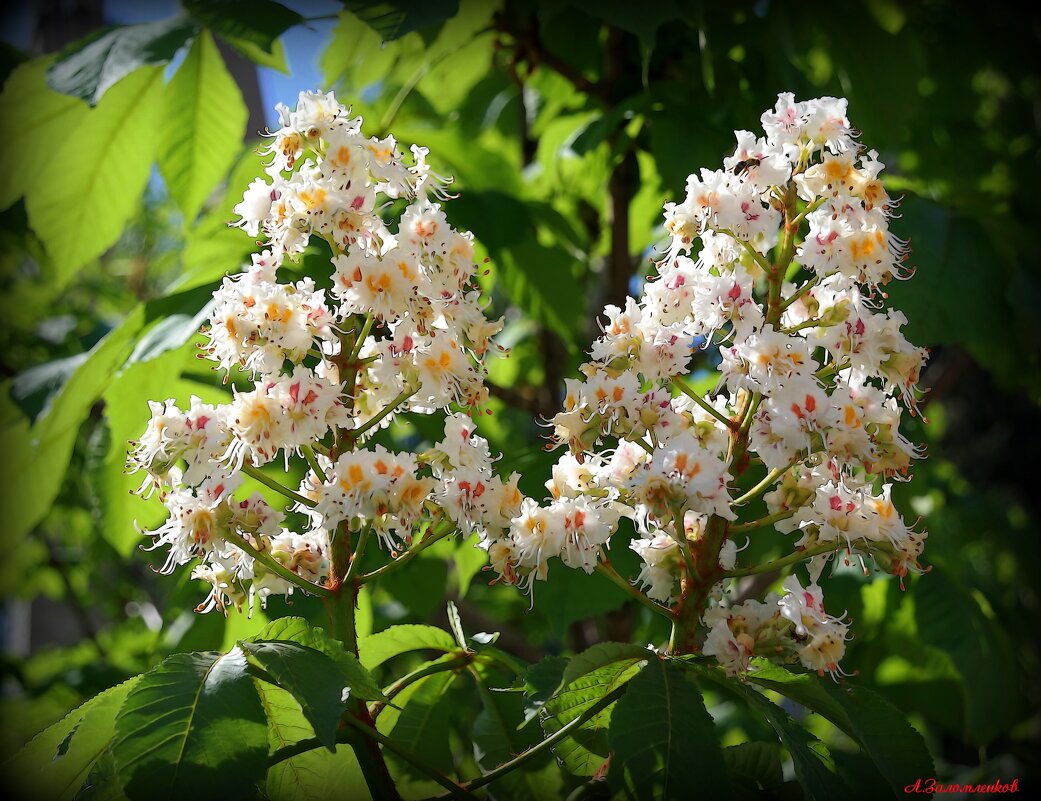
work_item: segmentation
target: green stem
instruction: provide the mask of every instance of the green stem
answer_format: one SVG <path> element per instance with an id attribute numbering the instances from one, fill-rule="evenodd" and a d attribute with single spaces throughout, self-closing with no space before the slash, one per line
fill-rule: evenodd
<path id="1" fill-rule="evenodd" d="M 387 416 L 393 412 L 399 405 L 413 396 L 418 392 L 418 388 L 414 388 L 406 387 L 385 407 L 378 413 L 356 429 L 350 429 L 346 431 L 347 437 L 352 441 L 356 441 L 367 431 L 375 426 Z"/>
<path id="2" fill-rule="evenodd" d="M 791 517 L 795 514 L 795 510 L 783 510 L 754 521 L 729 526 L 731 534 L 745 533 L 756 530 Z"/>
<path id="3" fill-rule="evenodd" d="M 787 328 L 780 329 L 781 333 L 788 334 L 792 334 L 804 329 L 824 326 L 826 324 L 820 319 L 811 319 Z"/>
<path id="4" fill-rule="evenodd" d="M 374 316 L 370 313 L 366 315 L 362 328 L 350 353 L 349 362 L 355 364 L 374 322 Z"/>
<path id="5" fill-rule="evenodd" d="M 391 700 L 407 687 L 422 679 L 440 672 L 464 668 L 470 665 L 474 659 L 474 654 L 469 652 L 463 652 L 452 658 L 435 661 L 424 665 L 399 679 L 387 687 L 384 691 L 384 695 Z M 375 721 L 388 702 L 376 701 L 370 707 L 370 715 Z M 450 652 L 446 657 L 452 657 Z"/>
<path id="6" fill-rule="evenodd" d="M 748 242 L 740 238 L 730 229 L 722 228 L 716 229 L 718 233 L 726 234 L 739 243 L 764 271 L 770 272 L 771 267 L 769 261 L 761 254 Z"/>
<path id="7" fill-rule="evenodd" d="M 847 544 L 843 542 L 830 542 L 794 552 L 785 557 L 750 567 L 730 570 L 723 573 L 724 577 L 731 578 L 759 574 L 779 570 L 814 556 L 847 548 Z"/>
<path id="8" fill-rule="evenodd" d="M 795 292 L 782 303 L 781 310 L 784 311 L 813 289 L 817 285 L 819 278 L 816 275 L 808 280 Z"/>
<path id="9" fill-rule="evenodd" d="M 625 440 L 638 445 L 649 454 L 652 456 L 654 455 L 654 448 L 645 441 L 641 439 L 627 439 Z"/>
<path id="10" fill-rule="evenodd" d="M 423 538 L 419 543 L 415 544 L 394 560 L 371 572 L 360 576 L 357 580 L 359 584 L 364 585 L 393 571 L 398 569 L 410 561 L 421 552 L 439 540 L 455 532 L 454 523 L 445 520 L 445 527 Z"/>
<path id="11" fill-rule="evenodd" d="M 741 424 L 738 430 L 738 438 L 741 442 L 747 434 L 754 419 L 755 414 L 763 400 L 762 394 L 756 391 L 751 398 L 743 416 Z"/>
<path id="12" fill-rule="evenodd" d="M 306 460 L 320 482 L 324 484 L 328 482 L 327 475 L 321 467 L 319 463 L 312 447 L 305 445 L 301 449 Z"/>
<path id="13" fill-rule="evenodd" d="M 805 220 L 809 213 L 811 213 L 821 206 L 825 202 L 825 198 L 821 197 L 809 204 L 796 216 L 792 220 L 791 225 L 798 226 Z"/>
<path id="14" fill-rule="evenodd" d="M 704 410 L 729 429 L 735 428 L 735 422 L 723 415 L 702 397 L 679 376 L 675 376 L 672 380 L 673 384 L 684 394 L 693 400 Z"/>
<path id="15" fill-rule="evenodd" d="M 736 499 L 732 501 L 732 506 L 741 506 L 756 498 L 776 482 L 781 477 L 802 460 L 797 459 L 784 466 L 768 473 L 760 482 Z M 734 528 L 732 525 L 731 529 L 733 532 Z"/>
<path id="16" fill-rule="evenodd" d="M 371 525 L 367 525 L 361 532 L 357 545 L 352 555 L 346 572 L 344 578 L 345 584 L 350 584 L 352 579 L 360 568 L 361 559 L 372 534 L 373 530 Z"/>
<path id="17" fill-rule="evenodd" d="M 343 720 L 365 737 L 374 740 L 385 748 L 393 752 L 449 791 L 448 797 L 478 801 L 477 797 L 472 794 L 466 787 L 451 779 L 416 753 L 411 752 L 395 741 L 384 735 L 374 728 L 353 717 L 348 716 Z"/>
<path id="18" fill-rule="evenodd" d="M 834 361 L 830 364 L 815 372 L 815 376 L 820 379 L 824 379 L 850 366 L 850 362 L 847 360 L 840 363 Z"/>
<path id="19" fill-rule="evenodd" d="M 606 559 L 596 565 L 597 572 L 605 576 L 635 600 L 656 613 L 673 620 L 675 616 L 672 610 L 657 603 L 645 595 L 619 574 Z"/>
<path id="20" fill-rule="evenodd" d="M 255 560 L 264 565 L 268 570 L 304 590 L 305 592 L 327 598 L 332 596 L 330 590 L 323 586 L 314 584 L 298 575 L 283 565 L 267 553 L 260 551 L 249 543 L 245 538 L 234 532 L 229 531 L 224 533 L 224 539 L 249 555 Z"/>
<path id="21" fill-rule="evenodd" d="M 310 499 L 288 488 L 271 478 L 255 467 L 244 464 L 241 469 L 242 472 L 287 498 L 306 506 L 313 507 L 317 505 L 316 501 Z"/>

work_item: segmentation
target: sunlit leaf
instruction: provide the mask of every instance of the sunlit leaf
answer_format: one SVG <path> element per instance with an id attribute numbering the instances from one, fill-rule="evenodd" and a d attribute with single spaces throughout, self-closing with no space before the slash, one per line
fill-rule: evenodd
<path id="1" fill-rule="evenodd" d="M 228 72 L 211 35 L 203 30 L 165 90 L 158 163 L 169 192 L 179 205 L 188 224 L 194 220 L 200 208 L 229 169 L 240 150 L 248 113 L 237 84 Z"/>

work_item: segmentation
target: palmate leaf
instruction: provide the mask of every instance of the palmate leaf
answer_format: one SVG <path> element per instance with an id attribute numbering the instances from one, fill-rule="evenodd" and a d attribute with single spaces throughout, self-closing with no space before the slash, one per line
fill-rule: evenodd
<path id="1" fill-rule="evenodd" d="M 593 645 L 570 660 L 567 664 L 561 676 L 560 687 L 563 688 L 580 677 L 597 669 L 615 662 L 630 660 L 646 660 L 657 656 L 647 648 L 633 644 L 613 642 L 602 642 Z"/>
<path id="2" fill-rule="evenodd" d="M 178 50 L 196 34 L 198 27 L 194 21 L 182 14 L 161 21 L 107 28 L 71 45 L 59 55 L 47 74 L 48 85 L 57 92 L 82 98 L 94 106 L 110 88 L 141 67 L 163 64 L 171 60 Z"/>
<path id="3" fill-rule="evenodd" d="M 264 794 L 271 801 L 341 801 L 347 794 L 347 787 L 358 801 L 364 801 L 369 798 L 362 773 L 351 746 L 339 743 L 332 753 L 322 748 L 310 750 L 272 765 L 268 770 L 264 782 Z M 257 687 L 268 723 L 270 753 L 314 736 L 312 728 L 294 697 L 279 687 L 258 680 Z"/>
<path id="4" fill-rule="evenodd" d="M 482 702 L 482 710 L 474 721 L 472 737 L 479 766 L 486 772 L 512 759 L 539 741 L 539 731 L 537 726 L 523 727 L 524 715 L 524 697 L 518 692 L 498 692 L 488 688 L 489 675 L 481 670 L 478 689 Z M 496 780 L 496 797 L 508 798 L 512 801 L 540 801 L 565 796 L 563 775 L 550 753 L 545 753 Z"/>
<path id="5" fill-rule="evenodd" d="M 432 626 L 417 624 L 401 624 L 360 639 L 359 644 L 360 663 L 367 669 L 375 668 L 392 658 L 401 654 L 416 650 L 433 650 L 445 652 L 456 650 L 458 646 L 451 634 Z"/>
<path id="6" fill-rule="evenodd" d="M 204 0 L 184 0 L 183 4 L 186 10 L 193 18 L 233 44 L 247 43 L 270 55 L 274 53 L 276 40 L 291 26 L 303 23 L 304 19 L 300 14 L 273 0 L 221 0 L 217 3 Z"/>
<path id="7" fill-rule="evenodd" d="M 679 665 L 671 661 L 654 658 L 629 683 L 626 694 L 618 701 L 612 714 L 609 735 L 612 757 L 608 779 L 625 797 L 642 801 L 670 801 L 690 798 L 694 788 L 706 798 L 723 799 L 732 797 L 723 758 L 712 719 L 706 710 L 699 689 Z"/>
<path id="8" fill-rule="evenodd" d="M 259 634 L 254 637 L 249 638 L 249 642 L 258 642 L 278 640 L 296 643 L 319 652 L 332 660 L 341 673 L 351 694 L 356 697 L 369 701 L 382 701 L 386 699 L 376 680 L 369 671 L 353 654 L 348 652 L 340 641 L 333 639 L 322 629 L 313 627 L 304 618 L 290 617 L 273 621 L 263 628 Z"/>
<path id="9" fill-rule="evenodd" d="M 857 742 L 872 760 L 894 791 L 899 794 L 917 778 L 931 776 L 934 772 L 932 760 L 922 738 L 907 721 L 905 715 L 880 695 L 867 688 L 847 683 L 841 686 L 808 674 L 795 674 L 763 660 L 756 671 L 749 674 L 750 681 L 788 697 L 831 721 Z"/>
<path id="10" fill-rule="evenodd" d="M 19 119 L 19 125 L 9 126 L 4 147 L 0 149 L 0 173 L 5 177 L 0 183 L 0 210 L 7 209 L 37 181 L 39 175 L 56 150 L 79 125 L 88 114 L 88 106 L 78 98 L 52 91 L 46 85 L 46 72 L 52 59 L 39 59 L 19 65 L 4 83 L 0 101 L 0 119 Z"/>
<path id="11" fill-rule="evenodd" d="M 267 769 L 268 737 L 264 711 L 242 650 L 237 648 L 226 654 L 203 652 L 173 655 L 136 682 L 116 717 L 112 753 L 127 796 L 131 799 L 242 798 L 251 795 L 256 781 Z"/>
<path id="12" fill-rule="evenodd" d="M 41 416 L 32 424 L 12 403 L 9 383 L 0 387 L 0 433 L 8 447 L 8 458 L 0 460 L 0 483 L 18 503 L 11 504 L 4 536 L 12 543 L 39 521 L 50 507 L 59 490 L 79 428 L 95 402 L 112 383 L 112 378 L 124 364 L 133 347 L 135 337 L 148 325 L 170 314 L 196 311 L 206 303 L 212 291 L 212 287 L 200 287 L 150 301 L 139 306 L 97 344 L 62 384 L 41 401 Z"/>
<path id="13" fill-rule="evenodd" d="M 776 743 L 758 742 L 749 742 L 723 749 L 723 757 L 731 783 L 738 798 L 754 797 L 757 788 L 771 795 L 778 796 L 784 783 L 780 749 Z"/>
<path id="14" fill-rule="evenodd" d="M 525 698 L 524 703 L 524 724 L 532 719 L 554 694 L 561 684 L 561 679 L 569 661 L 563 657 L 550 655 L 530 666 L 525 672 L 524 677 Z"/>
<path id="15" fill-rule="evenodd" d="M 165 90 L 158 164 L 170 193 L 182 210 L 186 226 L 193 222 L 202 205 L 217 184 L 227 173 L 240 149 L 248 116 L 248 112 L 236 82 L 228 72 L 210 33 L 204 30 L 194 42 L 190 51 Z"/>
<path id="16" fill-rule="evenodd" d="M 67 281 L 77 269 L 99 255 L 116 241 L 136 209 L 148 179 L 154 153 L 162 92 L 162 70 L 158 67 L 144 67 L 124 77 L 85 118 L 74 132 L 70 130 L 26 194 L 26 207 L 31 228 L 39 235 L 54 263 L 56 280 L 60 283 Z"/>
<path id="17" fill-rule="evenodd" d="M 138 679 L 134 678 L 94 697 L 39 734 L 2 766 L 3 785 L 7 788 L 8 794 L 16 797 L 45 799 L 49 801 L 67 801 L 75 797 L 99 761 L 108 753 L 115 729 L 114 721 L 117 712 Z"/>
<path id="18" fill-rule="evenodd" d="M 697 675 L 720 685 L 743 699 L 756 712 L 762 715 L 773 729 L 793 760 L 797 780 L 803 789 L 808 801 L 831 801 L 835 799 L 853 797 L 850 789 L 838 775 L 833 758 L 825 745 L 796 722 L 782 709 L 767 699 L 762 694 L 739 681 L 726 679 L 720 670 L 698 666 L 691 662 L 685 662 L 685 667 L 696 671 Z"/>
<path id="19" fill-rule="evenodd" d="M 569 684 L 544 704 L 539 715 L 546 736 L 553 734 L 578 717 L 609 693 L 621 686 L 638 673 L 642 660 L 637 657 L 613 662 L 583 675 Z M 592 776 L 602 768 L 609 753 L 607 730 L 616 702 L 597 713 L 552 749 L 570 773 L 578 776 Z"/>
<path id="20" fill-rule="evenodd" d="M 280 641 L 264 641 L 252 642 L 242 641 L 238 644 L 248 655 L 250 661 L 260 667 L 276 684 L 289 692 L 299 704 L 302 712 L 313 728 L 315 736 L 331 752 L 335 750 L 339 722 L 346 705 L 346 678 L 334 661 L 321 652 L 294 642 Z"/>
<path id="21" fill-rule="evenodd" d="M 407 697 L 389 735 L 408 752 L 422 754 L 427 761 L 444 772 L 452 771 L 452 757 L 449 745 L 449 717 L 451 710 L 450 698 L 448 692 L 456 675 L 453 671 L 443 671 L 432 675 L 420 681 L 416 690 Z M 400 760 L 401 767 L 410 772 L 414 771 L 410 763 Z M 416 777 L 425 775 L 420 773 Z"/>
<path id="22" fill-rule="evenodd" d="M 344 4 L 345 10 L 354 14 L 362 21 L 376 31 L 384 42 L 389 42 L 413 31 L 419 31 L 435 26 L 456 15 L 459 10 L 459 0 L 429 0 L 419 3 L 406 0 L 383 0 L 383 2 L 371 2 L 367 0 L 345 0 Z"/>

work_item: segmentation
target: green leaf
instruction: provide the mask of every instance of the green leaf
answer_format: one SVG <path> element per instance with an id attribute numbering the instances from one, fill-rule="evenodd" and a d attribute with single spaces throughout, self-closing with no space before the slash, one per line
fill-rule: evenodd
<path id="1" fill-rule="evenodd" d="M 276 39 L 292 26 L 303 23 L 304 19 L 300 14 L 272 0 L 221 0 L 217 2 L 206 2 L 202 0 L 184 0 L 183 6 L 193 18 L 229 41 L 238 40 L 252 44 L 269 54 L 273 53 Z"/>
<path id="2" fill-rule="evenodd" d="M 221 37 L 223 39 L 243 56 L 258 66 L 274 69 L 286 75 L 291 74 L 286 58 L 285 49 L 281 38 L 275 40 L 269 53 L 262 48 L 247 40 L 225 35 Z"/>
<path id="3" fill-rule="evenodd" d="M 407 752 L 420 753 L 431 764 L 446 772 L 452 772 L 452 756 L 449 744 L 449 718 L 451 710 L 450 698 L 447 693 L 456 675 L 453 671 L 443 671 L 432 675 L 420 681 L 418 689 L 410 695 L 404 704 L 390 733 L 391 737 L 405 748 Z M 412 773 L 411 764 L 401 760 L 400 765 Z"/>
<path id="4" fill-rule="evenodd" d="M 12 379 L 10 397 L 31 423 L 34 423 L 49 410 L 51 403 L 69 379 L 89 357 L 89 351 L 35 366 L 17 375 Z"/>
<path id="5" fill-rule="evenodd" d="M 977 599 L 942 569 L 935 569 L 915 585 L 915 617 L 920 636 L 927 643 L 948 653 L 962 677 L 966 704 L 965 735 L 970 741 L 982 745 L 1008 730 L 1022 712 L 1021 699 L 1016 690 L 1015 657 L 1012 647 L 1001 631 L 1000 624 L 984 611 Z"/>
<path id="6" fill-rule="evenodd" d="M 645 4 L 632 3 L 627 0 L 576 0 L 576 5 L 591 16 L 602 20 L 612 26 L 636 35 L 644 49 L 649 52 L 654 46 L 658 29 L 661 25 L 682 18 L 679 4 L 674 0 L 657 0 L 653 3 Z"/>
<path id="7" fill-rule="evenodd" d="M 484 682 L 486 677 L 482 675 L 478 687 L 482 702 L 482 709 L 473 724 L 472 735 L 477 763 L 486 772 L 507 761 L 539 742 L 538 730 L 535 726 L 522 729 L 524 698 L 519 692 L 499 692 L 489 689 Z M 559 798 L 564 796 L 563 776 L 549 752 L 506 774 L 496 781 L 497 794 L 512 801 L 540 801 L 547 798 Z"/>
<path id="8" fill-rule="evenodd" d="M 196 312 L 174 313 L 166 316 L 139 338 L 126 363 L 127 367 L 139 363 L 151 361 L 169 352 L 180 348 L 199 332 L 201 326 L 207 321 L 216 302 L 212 299 Z"/>
<path id="9" fill-rule="evenodd" d="M 178 15 L 161 21 L 125 26 L 107 28 L 73 44 L 61 53 L 47 72 L 47 84 L 57 92 L 82 98 L 95 106 L 110 88 L 141 67 L 163 64 L 171 60 L 177 51 L 197 33 L 198 26 L 184 15 Z"/>
<path id="10" fill-rule="evenodd" d="M 158 164 L 170 193 L 183 212 L 186 225 L 191 223 L 220 180 L 226 175 L 240 150 L 248 116 L 248 112 L 237 84 L 227 70 L 210 33 L 203 30 L 165 90 Z"/>
<path id="11" fill-rule="evenodd" d="M 136 682 L 117 716 L 112 753 L 129 799 L 242 798 L 249 794 L 256 780 L 267 768 L 268 737 L 264 711 L 242 650 L 237 648 L 226 654 L 207 652 L 173 655 Z"/>
<path id="12" fill-rule="evenodd" d="M 5 536 L 14 541 L 42 519 L 56 497 L 66 470 L 78 430 L 99 397 L 113 385 L 113 379 L 131 351 L 133 340 L 145 326 L 166 315 L 189 309 L 197 310 L 210 298 L 212 288 L 202 287 L 150 301 L 137 307 L 123 322 L 103 338 L 47 402 L 44 411 L 34 425 L 15 408 L 11 400 L 9 383 L 0 387 L 0 433 L 8 448 L 8 458 L 0 460 L 0 485 L 18 502 L 10 505 Z M 130 542 L 123 532 L 117 532 L 112 537 L 124 543 Z"/>
<path id="13" fill-rule="evenodd" d="M 0 149 L 0 172 L 4 177 L 0 184 L 0 210 L 7 209 L 36 183 L 40 174 L 59 147 L 75 134 L 88 113 L 88 106 L 79 99 L 52 91 L 46 86 L 45 73 L 52 59 L 38 59 L 18 66 L 4 84 L 0 100 L 0 118 L 19 121 L 19 125 L 9 126 L 4 147 Z"/>
<path id="14" fill-rule="evenodd" d="M 696 670 L 698 674 L 720 685 L 743 698 L 753 710 L 762 714 L 773 729 L 793 760 L 796 776 L 809 801 L 833 801 L 833 799 L 850 797 L 850 791 L 837 774 L 835 764 L 826 746 L 797 723 L 784 711 L 755 690 L 751 689 L 739 681 L 726 678 L 719 670 L 698 666 L 693 663 L 685 663 L 691 668 Z"/>
<path id="15" fill-rule="evenodd" d="M 0 388 L 0 406 L 3 422 L 2 434 L 9 456 L 0 461 L 0 483 L 17 503 L 10 505 L 6 532 L 7 542 L 14 542 L 44 517 L 58 493 L 79 428 L 95 400 L 126 357 L 133 337 L 140 328 L 144 317 L 144 308 L 139 308 L 118 327 L 102 339 L 50 400 L 45 413 L 33 425 L 13 407 L 7 387 Z"/>
<path id="16" fill-rule="evenodd" d="M 295 617 L 288 617 L 272 621 L 256 636 L 249 638 L 249 642 L 269 641 L 273 640 L 290 641 L 318 651 L 333 660 L 341 672 L 352 695 L 365 700 L 382 701 L 386 699 L 374 677 L 353 654 L 347 651 L 341 642 L 331 637 L 322 629 L 314 627 L 304 619 Z"/>
<path id="17" fill-rule="evenodd" d="M 655 654 L 645 647 L 627 643 L 607 642 L 602 642 L 593 645 L 570 660 L 565 668 L 561 677 L 560 688 L 566 686 L 580 677 L 597 669 L 618 661 L 644 660 L 656 658 Z"/>
<path id="18" fill-rule="evenodd" d="M 360 639 L 359 644 L 360 661 L 365 668 L 370 670 L 401 654 L 416 650 L 434 650 L 448 652 L 456 650 L 458 646 L 450 634 L 433 626 L 417 624 L 403 624 L 388 628 L 383 631 Z"/>
<path id="19" fill-rule="evenodd" d="M 320 652 L 294 642 L 274 641 L 242 642 L 238 643 L 251 660 L 266 672 L 276 684 L 291 693 L 300 705 L 302 711 L 313 727 L 315 735 L 331 752 L 335 750 L 337 729 L 346 702 L 344 674 L 332 660 Z"/>
<path id="20" fill-rule="evenodd" d="M 240 150 L 239 158 L 228 177 L 224 195 L 215 207 L 204 212 L 186 234 L 185 247 L 182 256 L 185 273 L 178 287 L 183 288 L 208 284 L 222 279 L 225 274 L 233 273 L 244 264 L 248 264 L 250 255 L 255 249 L 255 241 L 239 228 L 227 225 L 234 217 L 233 208 L 242 198 L 244 190 L 253 179 L 260 177 L 270 180 L 265 174 L 263 160 L 256 154 L 261 142 L 253 141 Z"/>
<path id="21" fill-rule="evenodd" d="M 561 684 L 561 679 L 566 668 L 569 660 L 563 657 L 555 656 L 547 656 L 528 668 L 524 675 L 525 689 L 524 719 L 522 723 L 528 723 L 554 694 Z"/>
<path id="22" fill-rule="evenodd" d="M 457 14 L 459 10 L 459 0 L 426 0 L 420 4 L 408 0 L 383 0 L 383 2 L 369 2 L 369 0 L 344 0 L 344 7 L 379 34 L 385 43 L 399 38 L 410 32 L 423 30 L 442 23 Z"/>
<path id="23" fill-rule="evenodd" d="M 360 801 L 369 798 L 362 773 L 351 746 L 339 743 L 333 754 L 325 749 L 314 749 L 277 763 L 268 769 L 264 785 L 264 794 L 271 801 L 342 801 L 346 788 L 351 788 Z M 258 681 L 257 686 L 268 723 L 268 739 L 271 753 L 312 736 L 312 727 L 305 717 L 294 697 L 281 688 Z"/>
<path id="24" fill-rule="evenodd" d="M 784 782 L 779 748 L 776 743 L 750 742 L 722 749 L 723 758 L 732 784 L 736 788 L 738 797 L 747 797 L 754 794 L 754 789 L 760 790 L 773 797 L 779 796 Z M 742 790 L 750 791 L 742 794 Z"/>
<path id="25" fill-rule="evenodd" d="M 757 670 L 748 675 L 749 680 L 794 700 L 831 721 L 861 745 L 894 790 L 899 793 L 917 778 L 934 775 L 932 759 L 920 735 L 907 721 L 906 716 L 879 694 L 867 688 L 846 683 L 840 686 L 808 674 L 793 674 L 764 660 Z"/>
<path id="26" fill-rule="evenodd" d="M 635 678 L 631 680 L 625 694 L 615 705 L 609 732 L 612 759 L 608 780 L 629 798 L 666 801 L 689 798 L 689 770 L 696 764 L 698 791 L 711 798 L 729 798 L 731 794 L 721 750 L 713 721 L 706 709 L 699 690 L 680 666 L 668 660 L 651 659 Z"/>
<path id="27" fill-rule="evenodd" d="M 575 299 L 583 295 L 571 270 L 572 259 L 564 248 L 556 244 L 541 244 L 535 221 L 528 207 L 516 197 L 497 191 L 468 191 L 452 202 L 449 212 L 454 223 L 473 232 L 480 244 L 487 248 L 494 262 L 496 280 L 500 283 L 511 301 L 522 310 L 554 329 L 568 344 L 572 342 L 583 319 L 582 308 L 576 308 Z"/>
<path id="28" fill-rule="evenodd" d="M 55 265 L 58 284 L 67 281 L 77 269 L 99 255 L 115 242 L 135 210 L 148 179 L 154 150 L 161 98 L 162 70 L 157 67 L 147 67 L 135 71 L 119 82 L 87 116 L 73 135 L 67 136 L 27 192 L 26 205 L 30 225 L 42 240 Z"/>
<path id="29" fill-rule="evenodd" d="M 637 674 L 642 660 L 629 659 L 614 662 L 582 676 L 546 702 L 540 713 L 541 726 L 548 737 L 579 716 L 599 700 Z M 571 774 L 578 776 L 591 776 L 603 767 L 609 753 L 607 730 L 615 703 L 595 715 L 552 749 Z"/>
<path id="30" fill-rule="evenodd" d="M 98 762 L 108 752 L 115 728 L 114 721 L 117 712 L 138 679 L 136 677 L 94 697 L 39 734 L 23 748 L 3 764 L 3 773 L 8 789 L 18 789 L 27 798 L 39 798 L 51 801 L 66 801 L 74 797 Z"/>

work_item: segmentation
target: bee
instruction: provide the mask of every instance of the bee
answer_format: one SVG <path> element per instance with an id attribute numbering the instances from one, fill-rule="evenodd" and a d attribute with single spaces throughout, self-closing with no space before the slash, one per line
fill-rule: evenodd
<path id="1" fill-rule="evenodd" d="M 741 161 L 734 165 L 732 171 L 734 175 L 739 176 L 747 170 L 760 164 L 761 159 L 756 157 L 752 157 Z"/>

